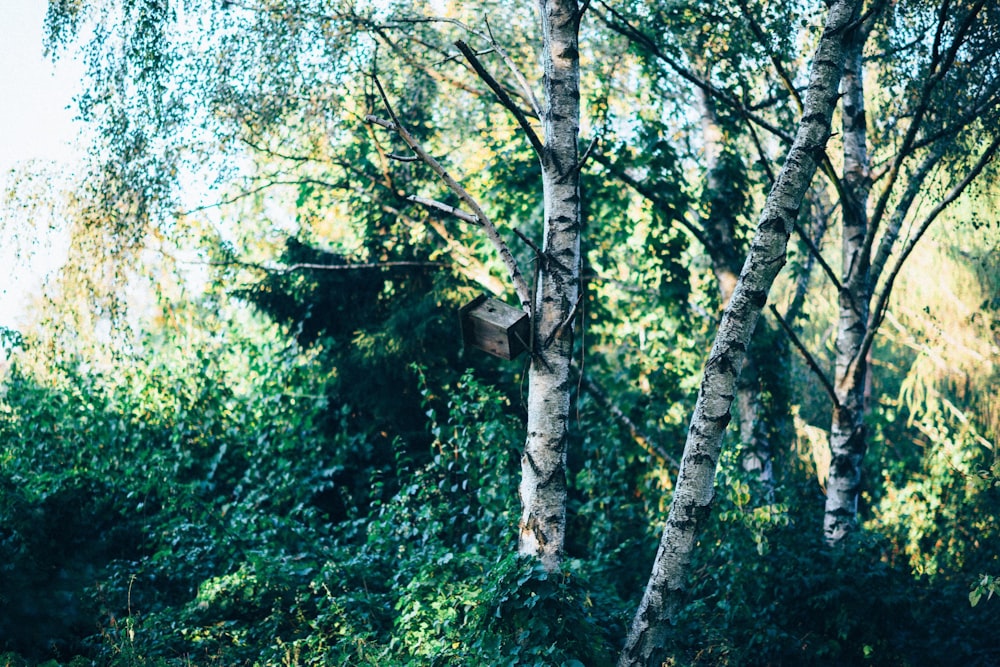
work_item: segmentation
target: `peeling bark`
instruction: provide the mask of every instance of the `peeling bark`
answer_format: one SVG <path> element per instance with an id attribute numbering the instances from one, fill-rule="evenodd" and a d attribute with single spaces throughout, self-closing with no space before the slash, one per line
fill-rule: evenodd
<path id="1" fill-rule="evenodd" d="M 544 199 L 544 236 L 532 317 L 534 348 L 528 379 L 527 438 L 521 461 L 522 477 L 519 490 L 523 509 L 519 527 L 519 553 L 538 558 L 548 571 L 558 570 L 563 554 L 566 519 L 566 436 L 570 405 L 573 319 L 580 294 L 581 251 L 580 246 L 581 213 L 579 184 L 578 143 L 580 109 L 578 32 L 579 12 L 576 0 L 538 0 L 542 27 L 545 106 L 542 117 L 544 144 L 541 156 Z"/>
<path id="2" fill-rule="evenodd" d="M 766 201 L 749 252 L 730 301 L 724 313 L 703 376 L 690 426 L 672 503 L 648 583 L 618 662 L 621 667 L 635 665 L 661 665 L 671 625 L 683 602 L 683 592 L 699 530 L 714 498 L 714 478 L 724 430 L 728 423 L 739 372 L 756 322 L 779 269 L 784 265 L 788 239 L 805 194 L 830 135 L 831 118 L 838 99 L 838 90 L 843 68 L 848 27 L 857 16 L 861 0 L 834 0 L 830 5 L 825 28 L 812 62 L 803 115 L 785 162 Z"/>

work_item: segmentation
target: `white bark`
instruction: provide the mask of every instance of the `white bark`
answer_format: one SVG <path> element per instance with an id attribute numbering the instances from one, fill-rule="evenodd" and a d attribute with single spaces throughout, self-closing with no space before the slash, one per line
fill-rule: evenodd
<path id="1" fill-rule="evenodd" d="M 835 378 L 834 387 L 837 403 L 834 407 L 830 438 L 831 460 L 827 481 L 823 539 L 830 545 L 836 544 L 854 529 L 861 483 L 861 466 L 866 448 L 864 397 L 868 362 L 860 350 L 868 328 L 868 308 L 871 292 L 869 280 L 870 255 L 864 243 L 868 230 L 868 203 L 871 187 L 864 101 L 863 64 L 864 31 L 860 28 L 851 31 L 844 73 L 842 106 L 844 150 L 842 268 L 838 328 L 835 345 Z"/>
<path id="2" fill-rule="evenodd" d="M 766 201 L 753 241 L 732 297 L 724 313 L 704 373 L 688 433 L 673 500 L 645 593 L 635 616 L 618 665 L 660 666 L 671 623 L 680 607 L 683 592 L 699 530 L 714 498 L 714 481 L 723 433 L 728 424 L 739 372 L 757 319 L 779 270 L 784 263 L 788 238 L 802 201 L 828 139 L 844 61 L 847 29 L 857 16 L 862 0 L 834 0 L 830 5 L 826 25 L 812 63 L 803 116 L 785 162 Z"/>
<path id="3" fill-rule="evenodd" d="M 580 108 L 578 30 L 579 13 L 577 0 L 539 0 L 543 37 L 542 61 L 544 69 L 545 106 L 543 115 L 544 147 L 541 156 L 544 198 L 544 236 L 532 320 L 534 349 L 529 373 L 527 438 L 521 461 L 522 479 L 519 490 L 523 510 L 519 525 L 519 553 L 538 558 L 550 572 L 559 568 L 563 553 L 566 518 L 566 437 L 570 404 L 573 319 L 580 293 L 580 234 L 581 218 L 579 184 L 578 143 Z"/>

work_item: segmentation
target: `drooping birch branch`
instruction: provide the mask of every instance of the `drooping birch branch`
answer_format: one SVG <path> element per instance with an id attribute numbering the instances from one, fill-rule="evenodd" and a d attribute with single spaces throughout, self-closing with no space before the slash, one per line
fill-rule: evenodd
<path id="1" fill-rule="evenodd" d="M 487 236 L 500 256 L 509 274 L 522 308 L 531 314 L 531 299 L 529 287 L 520 270 L 514 257 L 509 248 L 500 236 L 496 226 L 474 198 L 448 172 L 438 161 L 425 150 L 417 139 L 399 122 L 377 77 L 373 78 L 392 121 L 387 121 L 370 114 L 365 116 L 366 121 L 397 133 L 404 142 L 445 184 L 459 199 L 467 205 L 482 226 Z"/>

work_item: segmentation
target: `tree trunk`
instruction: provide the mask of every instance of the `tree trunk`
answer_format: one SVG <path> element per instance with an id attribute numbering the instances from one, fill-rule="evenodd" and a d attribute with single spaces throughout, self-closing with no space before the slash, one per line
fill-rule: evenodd
<path id="1" fill-rule="evenodd" d="M 801 204 L 828 139 L 844 61 L 847 29 L 856 18 L 862 0 L 834 0 L 830 6 L 825 28 L 812 63 L 803 114 L 787 158 L 766 201 L 748 255 L 730 301 L 724 313 L 705 368 L 689 430 L 671 507 L 642 601 L 636 613 L 618 664 L 652 666 L 661 664 L 671 624 L 681 607 L 684 587 L 700 527 L 709 512 L 714 496 L 714 481 L 723 433 L 729 422 L 739 371 L 758 317 L 778 271 L 785 262 L 788 239 Z"/>
<path id="2" fill-rule="evenodd" d="M 834 545 L 854 529 L 861 481 L 861 466 L 866 447 L 864 419 L 864 402 L 867 362 L 861 350 L 868 326 L 868 306 L 871 296 L 869 276 L 870 254 L 864 246 L 868 227 L 868 204 L 871 182 L 867 150 L 863 76 L 863 52 L 865 33 L 860 26 L 850 33 L 842 87 L 843 140 L 844 144 L 842 271 L 838 325 L 835 347 L 835 378 L 834 387 L 837 403 L 834 407 L 830 438 L 831 460 L 826 487 L 824 538 L 828 545 Z"/>
<path id="3" fill-rule="evenodd" d="M 577 0 L 539 0 L 543 37 L 542 61 L 544 69 L 545 108 L 543 113 L 544 149 L 541 156 L 544 199 L 544 236 L 532 317 L 534 351 L 529 371 L 527 440 L 521 461 L 522 477 L 519 490 L 523 511 L 519 526 L 519 553 L 538 558 L 549 572 L 558 569 L 563 553 L 566 518 L 566 436 L 570 405 L 573 320 L 580 293 L 580 243 L 581 217 L 579 184 L 578 143 L 580 109 L 578 32 L 579 18 Z"/>

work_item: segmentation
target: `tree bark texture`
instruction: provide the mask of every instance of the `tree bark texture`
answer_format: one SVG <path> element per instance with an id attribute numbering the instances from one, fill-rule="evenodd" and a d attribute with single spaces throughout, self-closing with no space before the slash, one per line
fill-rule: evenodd
<path id="1" fill-rule="evenodd" d="M 523 510 L 519 525 L 519 553 L 538 558 L 550 572 L 559 568 L 563 552 L 566 518 L 566 438 L 570 404 L 573 321 L 580 294 L 580 246 L 581 214 L 579 184 L 578 143 L 580 109 L 578 32 L 579 16 L 577 0 L 538 0 L 542 26 L 545 105 L 542 121 L 544 145 L 541 157 L 544 199 L 544 235 L 533 308 L 533 349 L 528 381 L 527 438 L 521 461 L 522 477 L 519 490 Z"/>
<path id="2" fill-rule="evenodd" d="M 866 448 L 864 405 L 867 363 L 861 348 L 868 329 L 868 305 L 871 297 L 870 272 L 870 252 L 864 247 L 868 227 L 868 204 L 871 186 L 864 101 L 863 65 L 864 30 L 860 26 L 850 32 L 842 86 L 843 143 L 844 147 L 842 269 L 838 324 L 835 346 L 835 365 L 834 388 L 837 402 L 833 410 L 830 440 L 831 460 L 827 482 L 824 524 L 824 538 L 828 545 L 835 545 L 854 529 L 861 482 L 861 467 Z"/>
<path id="3" fill-rule="evenodd" d="M 714 480 L 724 432 L 729 422 L 738 376 L 758 317 L 765 304 L 773 281 L 786 259 L 787 242 L 805 194 L 827 143 L 844 63 L 847 32 L 858 13 L 862 0 L 833 0 L 812 64 L 803 115 L 785 162 L 767 198 L 750 249 L 729 304 L 725 310 L 705 368 L 689 429 L 671 506 L 645 592 L 618 661 L 619 666 L 659 666 L 662 662 L 671 624 L 682 604 L 684 587 L 699 532 L 714 498 Z"/>

